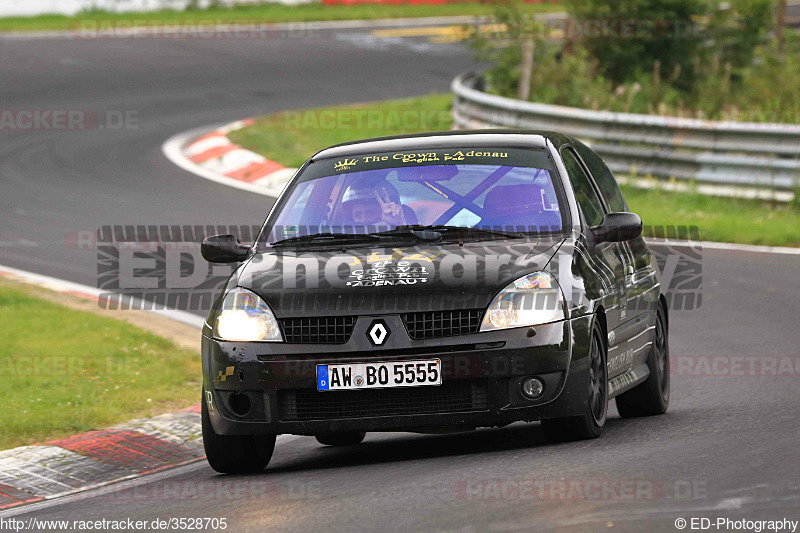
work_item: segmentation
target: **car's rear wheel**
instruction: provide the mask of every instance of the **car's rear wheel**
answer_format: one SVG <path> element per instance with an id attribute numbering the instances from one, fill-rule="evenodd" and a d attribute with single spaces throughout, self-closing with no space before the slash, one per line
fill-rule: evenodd
<path id="1" fill-rule="evenodd" d="M 268 464 L 273 453 L 276 439 L 276 435 L 218 435 L 212 427 L 204 397 L 201 404 L 201 415 L 203 440 L 207 461 L 214 470 L 221 473 L 250 473 L 262 471 Z"/>
<path id="2" fill-rule="evenodd" d="M 547 438 L 554 441 L 577 440 L 596 438 L 601 435 L 606 422 L 608 401 L 608 385 L 606 359 L 606 345 L 603 339 L 602 329 L 596 321 L 592 333 L 589 358 L 590 371 L 588 392 L 587 409 L 583 416 L 549 419 L 542 420 L 542 426 Z"/>
<path id="3" fill-rule="evenodd" d="M 365 437 L 366 433 L 362 431 L 353 431 L 351 432 L 340 432 L 319 434 L 315 436 L 318 442 L 324 445 L 333 446 L 346 446 L 355 445 L 361 443 Z"/>
<path id="4" fill-rule="evenodd" d="M 621 416 L 627 418 L 664 414 L 669 407 L 670 388 L 668 330 L 665 311 L 663 305 L 659 305 L 656 320 L 654 340 L 647 362 L 650 372 L 648 379 L 643 383 L 616 398 L 617 408 Z"/>

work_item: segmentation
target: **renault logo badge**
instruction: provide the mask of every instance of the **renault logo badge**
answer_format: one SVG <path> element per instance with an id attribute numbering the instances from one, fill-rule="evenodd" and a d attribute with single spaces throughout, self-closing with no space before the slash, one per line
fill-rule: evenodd
<path id="1" fill-rule="evenodd" d="M 390 335 L 389 329 L 383 320 L 378 319 L 378 320 L 373 321 L 368 329 L 367 336 L 373 346 L 379 346 L 383 345 Z"/>

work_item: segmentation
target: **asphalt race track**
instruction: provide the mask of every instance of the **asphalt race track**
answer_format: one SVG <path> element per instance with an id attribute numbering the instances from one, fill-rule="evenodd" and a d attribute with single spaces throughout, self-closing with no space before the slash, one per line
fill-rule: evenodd
<path id="1" fill-rule="evenodd" d="M 65 245 L 65 236 L 74 230 L 93 230 L 105 224 L 261 224 L 271 204 L 263 198 L 204 181 L 178 168 L 162 156 L 161 145 L 169 136 L 192 128 L 231 121 L 277 110 L 385 99 L 447 91 L 454 75 L 475 66 L 469 51 L 458 45 L 435 46 L 422 42 L 394 45 L 386 39 L 378 49 L 370 31 L 348 30 L 277 31 L 262 39 L 33 39 L 0 41 L 0 100 L 4 109 L 44 110 L 59 109 L 92 111 L 101 116 L 128 113 L 136 119 L 135 127 L 118 129 L 99 128 L 79 131 L 0 130 L 0 174 L 2 181 L 0 244 L 0 263 L 91 285 L 96 283 L 96 255 L 90 251 L 77 252 Z"/>
<path id="2" fill-rule="evenodd" d="M 800 256 L 705 249 L 702 253 L 702 306 L 694 311 L 672 311 L 670 355 L 692 367 L 682 375 L 673 375 L 670 414 L 652 419 L 620 420 L 614 408 L 605 435 L 597 441 L 547 445 L 537 424 L 448 435 L 370 434 L 361 446 L 337 449 L 322 447 L 311 437 L 288 437 L 280 440 L 269 469 L 256 476 L 218 476 L 203 462 L 122 487 L 112 495 L 83 495 L 32 508 L 17 518 L 77 519 L 227 518 L 230 531 L 401 530 L 476 531 L 622 530 L 627 531 L 674 531 L 677 518 L 800 519 L 800 414 L 799 321 L 800 313 Z M 279 34 L 266 39 L 0 39 L 0 100 L 3 109 L 61 109 L 134 112 L 139 127 L 80 131 L 0 130 L 0 263 L 90 285 L 97 283 L 96 253 L 68 246 L 70 234 L 108 224 L 259 224 L 270 206 L 268 199 L 198 178 L 174 166 L 160 153 L 162 141 L 181 131 L 278 110 L 443 92 L 456 74 L 475 67 L 468 50 L 457 44 L 434 44 L 422 39 L 375 40 L 368 29 L 327 29 L 308 35 Z M 765 360 L 780 365 L 790 359 L 794 372 L 760 376 Z M 734 357 L 747 357 L 741 373 L 724 370 Z M 710 372 L 696 365 L 697 360 L 711 362 Z"/>

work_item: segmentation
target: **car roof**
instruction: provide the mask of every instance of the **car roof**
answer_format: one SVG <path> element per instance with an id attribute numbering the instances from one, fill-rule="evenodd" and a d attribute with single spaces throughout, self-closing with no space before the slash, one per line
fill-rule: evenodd
<path id="1" fill-rule="evenodd" d="M 556 132 L 544 131 L 485 129 L 487 130 L 445 131 L 378 137 L 338 144 L 320 151 L 310 159 L 315 160 L 369 153 L 455 147 L 463 148 L 494 147 L 525 147 L 544 148 L 548 140 L 554 144 L 557 149 L 562 145 L 572 141 L 569 137 Z"/>

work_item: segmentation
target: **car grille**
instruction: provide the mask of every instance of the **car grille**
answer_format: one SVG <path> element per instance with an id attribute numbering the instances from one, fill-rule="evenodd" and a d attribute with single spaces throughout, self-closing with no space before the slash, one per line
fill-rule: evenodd
<path id="1" fill-rule="evenodd" d="M 405 388 L 320 392 L 312 389 L 280 390 L 278 397 L 282 421 L 325 420 L 388 416 L 427 414 L 452 412 L 479 411 L 488 409 L 487 383 L 486 379 L 445 381 L 441 386 L 426 386 Z"/>
<path id="2" fill-rule="evenodd" d="M 356 322 L 357 316 L 330 316 L 326 317 L 288 318 L 279 319 L 282 332 L 287 343 L 309 343 L 332 344 L 343 344 L 349 340 Z"/>
<path id="3" fill-rule="evenodd" d="M 401 316 L 410 337 L 415 340 L 454 336 L 477 333 L 479 331 L 482 313 L 481 309 L 440 311 L 408 313 Z"/>

